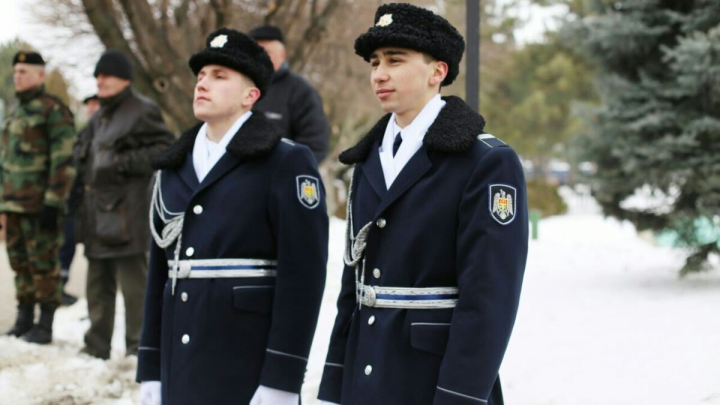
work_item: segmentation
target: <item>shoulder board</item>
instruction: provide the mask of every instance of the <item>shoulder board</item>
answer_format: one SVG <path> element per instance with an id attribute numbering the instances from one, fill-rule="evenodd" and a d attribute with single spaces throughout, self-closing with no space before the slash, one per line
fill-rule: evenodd
<path id="1" fill-rule="evenodd" d="M 497 138 L 493 135 L 486 133 L 484 133 L 477 136 L 477 139 L 484 144 L 491 148 L 499 147 L 508 146 L 506 143 Z"/>
<path id="2" fill-rule="evenodd" d="M 295 142 L 292 141 L 286 138 L 281 138 L 281 141 L 289 145 L 294 146 L 295 146 Z"/>

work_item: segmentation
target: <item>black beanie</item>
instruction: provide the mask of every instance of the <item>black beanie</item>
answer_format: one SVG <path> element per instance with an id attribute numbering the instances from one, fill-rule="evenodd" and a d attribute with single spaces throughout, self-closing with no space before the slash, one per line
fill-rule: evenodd
<path id="1" fill-rule="evenodd" d="M 402 3 L 382 4 L 376 11 L 374 26 L 370 27 L 367 32 L 359 36 L 355 42 L 355 52 L 369 62 L 371 56 L 377 48 L 394 46 L 422 52 L 448 64 L 448 73 L 442 85 L 446 86 L 452 84 L 459 72 L 459 66 L 465 47 L 465 43 L 461 34 L 445 19 L 424 8 Z"/>
<path id="2" fill-rule="evenodd" d="M 123 53 L 117 50 L 108 50 L 103 53 L 96 65 L 94 72 L 94 76 L 96 77 L 100 74 L 109 75 L 128 80 L 133 80 L 133 69 L 131 63 Z"/>
<path id="3" fill-rule="evenodd" d="M 271 80 L 274 70 L 271 60 L 263 48 L 247 35 L 233 29 L 223 28 L 209 34 L 206 40 L 206 49 L 192 55 L 188 64 L 196 76 L 205 65 L 215 64 L 227 67 L 237 71 L 250 78 L 263 96 Z"/>
<path id="4" fill-rule="evenodd" d="M 284 44 L 284 38 L 282 33 L 280 29 L 274 26 L 264 25 L 265 26 L 256 27 L 247 34 L 256 41 L 261 40 L 277 40 Z"/>

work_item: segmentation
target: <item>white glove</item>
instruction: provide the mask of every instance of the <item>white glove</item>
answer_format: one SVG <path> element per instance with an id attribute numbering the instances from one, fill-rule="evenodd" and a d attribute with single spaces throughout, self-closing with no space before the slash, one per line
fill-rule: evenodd
<path id="1" fill-rule="evenodd" d="M 321 399 L 320 404 L 321 405 L 339 405 L 341 404 L 337 404 L 332 402 L 322 401 Z"/>
<path id="2" fill-rule="evenodd" d="M 250 405 L 299 405 L 299 394 L 275 389 L 260 385 L 256 391 L 249 404 Z"/>
<path id="3" fill-rule="evenodd" d="M 143 381 L 140 385 L 140 401 L 142 405 L 161 405 L 161 381 Z"/>

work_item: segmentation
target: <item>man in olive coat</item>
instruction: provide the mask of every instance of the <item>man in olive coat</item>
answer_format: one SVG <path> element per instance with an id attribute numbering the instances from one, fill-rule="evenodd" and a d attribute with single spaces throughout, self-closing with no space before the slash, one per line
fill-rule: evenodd
<path id="1" fill-rule="evenodd" d="M 59 230 L 66 212 L 65 201 L 76 174 L 72 164 L 72 151 L 75 133 L 72 113 L 59 99 L 45 92 L 45 62 L 40 54 L 35 52 L 18 52 L 13 59 L 13 81 L 19 103 L 3 123 L 0 141 L 0 212 L 6 213 L 6 246 L 11 267 L 16 274 L 15 281 L 18 313 L 15 324 L 4 334 L 19 337 L 31 343 L 46 344 L 51 342 L 54 313 L 61 300 L 60 272 L 57 255 L 64 236 Z M 34 308 L 38 303 L 41 311 L 38 323 L 34 323 Z"/>

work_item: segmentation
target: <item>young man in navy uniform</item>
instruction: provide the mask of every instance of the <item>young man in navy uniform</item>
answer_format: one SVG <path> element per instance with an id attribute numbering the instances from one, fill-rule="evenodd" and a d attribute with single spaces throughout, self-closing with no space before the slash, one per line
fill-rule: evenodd
<path id="1" fill-rule="evenodd" d="M 153 234 L 143 328 L 139 352 L 137 379 L 141 384 L 141 402 L 145 405 L 297 405 L 324 288 L 328 238 L 328 221 L 322 185 L 313 154 L 307 147 L 281 140 L 283 134 L 260 113 L 250 111 L 269 84 L 274 69 L 265 51 L 244 33 L 222 28 L 208 36 L 205 49 L 190 58 L 189 65 L 197 76 L 193 108 L 197 119 L 205 121 L 182 135 L 180 139 L 153 163 L 158 169 L 151 212 Z"/>
<path id="2" fill-rule="evenodd" d="M 322 402 L 346 405 L 497 405 L 503 403 L 498 373 L 515 319 L 527 255 L 528 229 L 525 182 L 521 164 L 515 152 L 503 142 L 484 132 L 485 120 L 457 97 L 440 97 L 439 90 L 455 80 L 464 48 L 463 36 L 444 19 L 427 10 L 406 4 L 385 4 L 376 11 L 375 25 L 355 41 L 355 52 L 372 65 L 371 84 L 383 110 L 389 113 L 355 146 L 339 155 L 342 163 L 355 165 L 348 206 L 348 246 L 336 319 L 319 394 Z"/>

